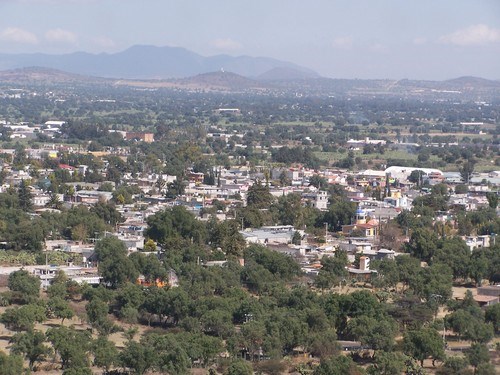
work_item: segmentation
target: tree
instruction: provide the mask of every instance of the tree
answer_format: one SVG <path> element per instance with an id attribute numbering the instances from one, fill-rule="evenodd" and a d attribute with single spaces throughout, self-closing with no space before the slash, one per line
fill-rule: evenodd
<path id="1" fill-rule="evenodd" d="M 338 354 L 341 348 L 337 341 L 337 335 L 334 329 L 329 329 L 327 330 L 318 332 L 313 334 L 309 333 L 309 345 L 310 353 L 316 357 L 323 358 L 327 358 Z"/>
<path id="2" fill-rule="evenodd" d="M 316 187 L 316 188 L 325 190 L 327 188 L 328 184 L 327 180 L 323 177 L 320 176 L 316 174 L 312 175 L 309 180 L 310 185 Z"/>
<path id="3" fill-rule="evenodd" d="M 452 269 L 454 279 L 461 278 L 466 279 L 469 269 L 470 251 L 465 242 L 460 237 L 448 237 L 439 242 L 439 246 L 432 259 L 433 262 L 446 264 L 448 266 Z"/>
<path id="4" fill-rule="evenodd" d="M 470 257 L 468 272 L 468 276 L 472 278 L 475 282 L 477 286 L 481 285 L 483 279 L 488 278 L 488 273 L 491 259 L 485 251 L 481 248 L 477 249 L 474 249 Z"/>
<path id="5" fill-rule="evenodd" d="M 89 364 L 88 356 L 91 348 L 91 337 L 89 332 L 76 331 L 73 327 L 70 328 L 63 326 L 48 329 L 46 333 L 47 340 L 52 343 L 55 352 L 59 355 L 62 364 L 62 368 L 66 370 L 72 368 L 76 370 L 82 368 L 88 368 Z"/>
<path id="6" fill-rule="evenodd" d="M 251 375 L 253 374 L 253 370 L 251 364 L 246 361 L 242 360 L 233 360 L 227 369 L 224 374 L 227 375 Z"/>
<path id="7" fill-rule="evenodd" d="M 269 190 L 269 186 L 262 185 L 261 181 L 259 180 L 253 184 L 248 190 L 247 195 L 247 206 L 252 208 L 263 209 L 270 207 L 274 199 Z"/>
<path id="8" fill-rule="evenodd" d="M 115 206 L 113 203 L 99 202 L 92 207 L 91 206 L 90 212 L 94 213 L 106 223 L 114 227 L 119 223 L 123 222 L 125 220 L 121 214 L 117 211 Z"/>
<path id="9" fill-rule="evenodd" d="M 200 244 L 204 243 L 207 236 L 206 228 L 204 224 L 197 220 L 193 214 L 188 211 L 185 207 L 180 205 L 157 213 L 147 218 L 148 229 L 146 231 L 146 235 L 154 241 L 164 244 L 171 240 L 185 239 Z"/>
<path id="10" fill-rule="evenodd" d="M 299 231 L 295 231 L 293 236 L 292 239 L 292 244 L 296 245 L 300 245 L 302 240 L 302 236 Z"/>
<path id="11" fill-rule="evenodd" d="M 406 248 L 407 252 L 408 252 L 417 258 L 424 261 L 429 262 L 432 258 L 434 254 L 437 249 L 438 239 L 437 235 L 432 231 L 428 229 L 422 229 L 418 228 L 413 230 Z"/>
<path id="12" fill-rule="evenodd" d="M 128 341 L 125 346 L 123 350 L 119 353 L 119 361 L 122 366 L 131 370 L 137 375 L 141 375 L 150 369 L 154 367 L 157 362 L 158 358 L 155 348 L 145 345 L 139 343 L 135 341 Z"/>
<path id="13" fill-rule="evenodd" d="M 337 250 L 334 256 L 330 257 L 324 256 L 321 260 L 321 268 L 315 282 L 318 287 L 324 289 L 330 288 L 335 285 L 338 285 L 348 274 L 346 267 L 348 264 L 347 253 L 341 250 Z"/>
<path id="14" fill-rule="evenodd" d="M 438 331 L 432 328 L 422 328 L 422 329 L 404 332 L 403 343 L 404 353 L 410 356 L 416 360 L 420 361 L 422 367 L 423 365 L 423 361 L 429 357 L 433 357 L 433 366 L 435 360 L 440 360 L 444 359 L 444 342 Z"/>
<path id="15" fill-rule="evenodd" d="M 168 334 L 164 335 L 156 334 L 152 334 L 144 337 L 141 341 L 142 346 L 153 349 L 155 353 L 156 359 L 153 363 L 158 370 L 163 373 L 184 375 L 188 373 L 188 369 L 191 364 L 190 360 L 182 344 L 183 340 L 177 337 L 177 335 Z"/>
<path id="16" fill-rule="evenodd" d="M 43 361 L 52 351 L 51 348 L 45 345 L 45 336 L 42 332 L 31 330 L 27 332 L 15 334 L 10 341 L 11 345 L 11 352 L 14 354 L 22 354 L 28 361 L 30 370 L 33 370 L 35 363 Z"/>
<path id="17" fill-rule="evenodd" d="M 466 356 L 469 362 L 474 368 L 474 373 L 476 373 L 478 366 L 484 363 L 489 363 L 490 359 L 488 347 L 484 344 L 473 343 L 466 353 Z"/>
<path id="18" fill-rule="evenodd" d="M 1 316 L 0 320 L 4 325 L 10 329 L 17 331 L 25 330 L 27 331 L 33 329 L 36 321 L 40 323 L 46 320 L 46 309 L 44 305 L 38 304 L 29 304 L 20 307 L 10 308 L 6 310 Z"/>
<path id="19" fill-rule="evenodd" d="M 74 312 L 70 307 L 68 302 L 60 297 L 54 297 L 49 299 L 47 306 L 50 312 L 54 317 L 62 319 L 61 324 L 63 325 L 65 319 L 70 319 L 74 316 Z"/>
<path id="20" fill-rule="evenodd" d="M 374 354 L 375 363 L 368 368 L 368 373 L 371 375 L 401 375 L 406 368 L 406 362 L 408 361 L 408 357 L 402 353 L 398 352 L 391 352 L 379 351 Z"/>
<path id="21" fill-rule="evenodd" d="M 499 199 L 498 194 L 497 192 L 489 192 L 485 194 L 488 201 L 489 205 L 490 208 L 495 209 L 497 208 Z"/>
<path id="22" fill-rule="evenodd" d="M 460 174 L 463 181 L 468 184 L 472 175 L 475 166 L 475 162 L 471 160 L 467 160 L 467 161 L 463 163 L 461 167 L 459 169 Z"/>
<path id="23" fill-rule="evenodd" d="M 23 303 L 29 303 L 38 299 L 40 291 L 40 286 L 41 284 L 40 279 L 35 276 L 31 275 L 28 271 L 24 270 L 19 270 L 11 273 L 8 278 L 8 286 L 11 291 L 14 292 L 14 298 L 18 300 Z"/>
<path id="24" fill-rule="evenodd" d="M 14 354 L 7 355 L 2 351 L 0 351 L 0 367 L 2 375 L 17 375 L 22 374 L 23 368 L 23 358 L 18 355 L 12 355 Z"/>
<path id="25" fill-rule="evenodd" d="M 151 239 L 149 239 L 145 242 L 143 250 L 145 252 L 155 252 L 157 251 L 157 247 L 155 242 Z"/>
<path id="26" fill-rule="evenodd" d="M 303 209 L 300 195 L 295 193 L 294 193 L 279 197 L 277 203 L 272 207 L 277 211 L 277 215 L 282 225 L 292 225 L 297 228 L 301 227 L 303 223 L 303 214 L 302 216 Z"/>
<path id="27" fill-rule="evenodd" d="M 82 367 L 74 367 L 68 368 L 63 371 L 62 375 L 93 375 L 93 374 L 92 370 L 88 367 L 84 366 Z"/>
<path id="28" fill-rule="evenodd" d="M 472 372 L 468 369 L 469 363 L 467 358 L 460 357 L 456 356 L 452 356 L 447 358 L 441 367 L 437 370 L 436 375 L 468 375 Z"/>
<path id="29" fill-rule="evenodd" d="M 410 282 L 410 287 L 414 292 L 417 295 L 429 302 L 433 302 L 435 304 L 443 304 L 452 296 L 452 287 L 453 277 L 451 269 L 445 264 L 438 263 L 430 266 L 419 269 L 417 275 Z"/>
<path id="30" fill-rule="evenodd" d="M 93 298 L 90 302 L 86 304 L 85 309 L 87 314 L 87 318 L 88 322 L 102 334 L 108 334 L 112 332 L 114 328 L 114 324 L 112 322 L 108 317 L 109 308 L 107 303 L 98 298 Z"/>
<path id="31" fill-rule="evenodd" d="M 350 357 L 340 355 L 335 357 L 334 357 L 321 361 L 320 365 L 314 370 L 313 375 L 339 375 L 343 374 L 350 375 L 360 375 L 363 373 L 361 369 L 356 366 L 356 365 Z"/>
<path id="32" fill-rule="evenodd" d="M 180 196 L 184 195 L 186 186 L 185 182 L 183 181 L 181 177 L 177 177 L 173 182 L 167 183 L 167 190 L 165 196 L 169 199 L 175 199 L 179 196 Z"/>
<path id="33" fill-rule="evenodd" d="M 239 230 L 238 223 L 234 220 L 225 220 L 221 222 L 214 219 L 208 222 L 208 233 L 209 242 L 214 249 L 220 248 L 226 255 L 241 257 L 243 250 L 245 247 L 245 241 Z"/>
<path id="34" fill-rule="evenodd" d="M 53 191 L 50 195 L 50 200 L 47 202 L 46 207 L 52 208 L 55 209 L 61 209 L 62 207 L 62 203 L 60 199 L 58 194 L 54 192 Z"/>
<path id="35" fill-rule="evenodd" d="M 95 251 L 99 264 L 98 266 L 99 272 L 105 282 L 113 288 L 117 287 L 124 284 L 128 281 L 134 281 L 138 278 L 138 273 L 132 262 L 127 256 L 127 250 L 124 243 L 115 237 L 111 236 L 103 239 L 98 242 L 95 247 Z"/>
<path id="36" fill-rule="evenodd" d="M 382 317 L 377 318 L 366 316 L 361 316 L 351 319 L 348 323 L 348 331 L 353 338 L 359 340 L 362 344 L 367 346 L 374 350 L 391 351 L 394 345 L 394 339 L 397 332 L 397 326 L 394 320 L 390 317 L 380 318 Z"/>
<path id="37" fill-rule="evenodd" d="M 18 198 L 19 206 L 22 210 L 27 212 L 32 211 L 33 207 L 32 198 L 33 198 L 31 193 L 30 188 L 28 181 L 23 179 L 19 184 L 18 191 Z"/>
<path id="38" fill-rule="evenodd" d="M 492 324 L 484 323 L 484 317 L 482 312 L 480 309 L 475 313 L 473 308 L 462 308 L 446 316 L 446 323 L 450 328 L 464 339 L 482 343 L 486 343 L 494 336 L 494 332 Z"/>
<path id="39" fill-rule="evenodd" d="M 485 322 L 490 323 L 493 325 L 495 332 L 500 332 L 500 304 L 494 304 L 496 305 L 489 306 L 486 308 L 485 315 Z"/>
<path id="40" fill-rule="evenodd" d="M 114 343 L 108 340 L 106 336 L 100 335 L 94 342 L 92 346 L 92 350 L 94 357 L 93 365 L 104 369 L 106 373 L 109 372 L 110 368 L 118 361 L 118 351 Z"/>
<path id="41" fill-rule="evenodd" d="M 466 194 L 468 191 L 468 186 L 464 184 L 457 184 L 455 188 L 455 194 Z"/>
<path id="42" fill-rule="evenodd" d="M 351 219 L 355 216 L 356 208 L 354 204 L 344 199 L 337 197 L 332 197 L 332 203 L 329 208 L 327 212 L 325 212 L 324 217 L 320 217 L 316 224 L 317 227 L 324 226 L 324 222 L 328 223 L 328 227 L 332 230 L 337 231 L 341 230 L 343 225 L 351 224 Z"/>
<path id="43" fill-rule="evenodd" d="M 167 277 L 167 270 L 163 264 L 156 255 L 148 255 L 138 252 L 136 252 L 131 254 L 129 258 L 133 263 L 135 268 L 144 276 L 146 281 L 150 283 L 153 283 L 157 281 L 164 281 Z"/>

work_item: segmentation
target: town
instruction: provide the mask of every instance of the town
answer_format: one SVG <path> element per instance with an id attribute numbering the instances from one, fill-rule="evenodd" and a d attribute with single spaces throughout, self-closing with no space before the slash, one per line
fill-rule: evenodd
<path id="1" fill-rule="evenodd" d="M 19 87 L 3 83 L 0 87 L 0 197 L 1 351 L 0 361 L 14 367 L 19 354 L 25 359 L 24 366 L 34 371 L 89 369 L 118 373 L 218 374 L 279 373 L 310 374 L 425 374 L 494 374 L 499 365 L 500 301 L 500 246 L 495 239 L 500 230 L 499 208 L 500 162 L 498 135 L 500 108 L 497 97 L 487 101 L 463 96 L 461 91 L 406 98 L 404 105 L 399 98 L 324 95 L 298 96 L 295 92 L 239 93 L 83 85 Z"/>

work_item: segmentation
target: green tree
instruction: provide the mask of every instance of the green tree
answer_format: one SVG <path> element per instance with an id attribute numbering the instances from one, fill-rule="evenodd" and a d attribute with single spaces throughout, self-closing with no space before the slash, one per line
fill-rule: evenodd
<path id="1" fill-rule="evenodd" d="M 433 263 L 444 263 L 452 269 L 454 279 L 460 278 L 465 279 L 467 276 L 469 269 L 470 251 L 465 242 L 460 237 L 449 237 L 440 241 L 438 249 L 436 250 L 432 259 Z"/>
<path id="2" fill-rule="evenodd" d="M 136 269 L 144 276 L 146 281 L 150 283 L 153 283 L 158 280 L 163 281 L 167 278 L 167 270 L 163 264 L 156 255 L 148 255 L 138 252 L 136 252 L 131 254 L 129 258 L 133 263 Z"/>
<path id="3" fill-rule="evenodd" d="M 227 375 L 251 375 L 253 374 L 253 370 L 251 365 L 249 362 L 242 360 L 233 360 L 227 369 L 224 374 Z"/>
<path id="4" fill-rule="evenodd" d="M 207 236 L 205 225 L 195 218 L 193 214 L 187 211 L 187 209 L 183 206 L 174 206 L 173 208 L 162 211 L 148 217 L 147 221 L 148 227 L 146 231 L 147 236 L 157 242 L 164 244 L 173 239 L 175 240 L 184 239 L 200 244 L 204 243 Z"/>
<path id="5" fill-rule="evenodd" d="M 408 361 L 408 357 L 402 353 L 398 352 L 391 352 L 379 351 L 374 354 L 375 363 L 368 368 L 368 374 L 373 375 L 401 375 L 406 369 L 406 362 Z"/>
<path id="6" fill-rule="evenodd" d="M 183 375 L 188 373 L 188 369 L 191 364 L 190 360 L 183 345 L 180 342 L 185 341 L 176 335 L 168 335 L 153 334 L 145 336 L 141 341 L 141 344 L 146 347 L 151 348 L 155 351 L 156 359 L 155 364 L 159 371 L 170 374 L 176 374 Z"/>
<path id="7" fill-rule="evenodd" d="M 497 303 L 497 304 L 490 306 L 487 307 L 485 311 L 485 322 L 490 323 L 493 325 L 495 332 L 499 333 L 500 331 L 500 304 Z"/>
<path id="8" fill-rule="evenodd" d="M 88 368 L 89 364 L 89 357 L 91 346 L 91 337 L 89 332 L 83 332 L 75 330 L 73 327 L 70 328 L 63 326 L 48 329 L 46 333 L 47 340 L 51 343 L 53 348 L 56 353 L 60 357 L 63 370 L 72 369 Z"/>
<path id="9" fill-rule="evenodd" d="M 438 239 L 437 235 L 432 231 L 428 229 L 422 229 L 416 228 L 411 234 L 410 239 L 407 245 L 406 250 L 411 254 L 422 261 L 429 262 L 432 258 L 437 249 Z"/>
<path id="10" fill-rule="evenodd" d="M 117 363 L 119 354 L 115 344 L 107 339 L 106 336 L 101 335 L 93 342 L 92 351 L 94 358 L 93 364 L 98 367 L 103 369 L 107 373 L 113 365 Z"/>
<path id="11" fill-rule="evenodd" d="M 272 208 L 277 211 L 277 215 L 279 220 L 282 225 L 292 225 L 297 228 L 303 227 L 303 209 L 301 199 L 301 195 L 294 193 L 279 197 L 277 201 Z"/>
<path id="12" fill-rule="evenodd" d="M 180 196 L 184 195 L 186 186 L 186 184 L 182 179 L 181 177 L 177 177 L 173 182 L 167 183 L 167 185 L 166 198 L 171 199 L 175 199 L 179 196 Z"/>
<path id="13" fill-rule="evenodd" d="M 158 360 L 158 355 L 155 348 L 141 344 L 137 342 L 133 341 L 128 341 L 123 349 L 120 353 L 118 358 L 121 365 L 122 366 L 131 370 L 137 375 L 141 375 L 150 369 L 154 367 Z"/>
<path id="14" fill-rule="evenodd" d="M 108 316 L 109 308 L 107 303 L 98 298 L 93 298 L 90 302 L 86 304 L 85 308 L 88 322 L 96 329 L 102 334 L 110 334 L 114 329 L 114 325 Z"/>
<path id="15" fill-rule="evenodd" d="M 322 360 L 319 366 L 313 371 L 313 375 L 360 375 L 364 372 L 356 365 L 350 357 L 340 355 L 340 356 L 333 357 L 328 359 Z"/>
<path id="16" fill-rule="evenodd" d="M 420 361 L 422 367 L 425 359 L 432 357 L 434 366 L 434 360 L 444 360 L 444 341 L 437 330 L 430 328 L 422 328 L 422 329 L 404 332 L 403 343 L 404 353 L 410 356 L 416 360 Z"/>
<path id="17" fill-rule="evenodd" d="M 5 312 L 1 315 L 0 320 L 4 325 L 10 329 L 17 331 L 26 330 L 32 330 L 36 321 L 40 323 L 46 320 L 46 308 L 41 304 L 29 304 L 20 307 L 10 308 L 5 310 Z"/>
<path id="18" fill-rule="evenodd" d="M 11 273 L 8 278 L 8 286 L 10 290 L 14 293 L 14 298 L 22 303 L 29 303 L 35 301 L 39 296 L 41 283 L 39 278 L 30 274 L 27 270 L 19 270 Z"/>
<path id="19" fill-rule="evenodd" d="M 346 200 L 334 195 L 331 199 L 332 203 L 329 208 L 327 212 L 325 212 L 324 217 L 320 217 L 316 224 L 317 227 L 324 227 L 324 222 L 328 223 L 328 227 L 332 230 L 337 231 L 341 230 L 343 225 L 351 224 L 352 219 L 355 217 L 356 209 L 355 204 Z"/>
<path id="20" fill-rule="evenodd" d="M 348 331 L 353 338 L 359 340 L 364 345 L 368 346 L 374 350 L 391 351 L 394 345 L 394 341 L 397 331 L 397 326 L 394 320 L 390 317 L 380 318 L 365 316 L 360 316 L 350 320 L 348 324 Z"/>
<path id="21" fill-rule="evenodd" d="M 33 207 L 33 205 L 32 198 L 33 198 L 28 181 L 23 179 L 19 184 L 18 189 L 18 198 L 19 206 L 22 210 L 27 212 L 32 211 Z"/>
<path id="22" fill-rule="evenodd" d="M 319 288 L 323 289 L 327 289 L 339 284 L 343 279 L 347 277 L 348 273 L 346 267 L 348 264 L 347 253 L 341 250 L 337 250 L 334 256 L 330 257 L 324 256 L 321 260 L 321 264 L 322 266 L 316 279 L 315 283 Z"/>
<path id="23" fill-rule="evenodd" d="M 495 209 L 497 208 L 498 204 L 499 197 L 497 192 L 488 192 L 486 195 L 489 205 L 490 208 Z"/>
<path id="24" fill-rule="evenodd" d="M 225 220 L 221 222 L 213 220 L 209 222 L 209 242 L 214 249 L 220 248 L 226 255 L 231 256 L 241 257 L 246 244 L 244 238 L 239 232 L 239 224 L 234 220 Z"/>
<path id="25" fill-rule="evenodd" d="M 475 166 L 475 162 L 471 160 L 467 160 L 467 161 L 463 163 L 461 167 L 459 169 L 460 174 L 463 181 L 468 184 L 472 175 Z"/>
<path id="26" fill-rule="evenodd" d="M 247 195 L 247 206 L 253 208 L 262 209 L 269 208 L 274 200 L 273 196 L 271 194 L 268 186 L 262 185 L 261 181 L 259 180 L 253 184 L 248 190 Z"/>
<path id="27" fill-rule="evenodd" d="M 96 214 L 100 218 L 106 223 L 114 227 L 125 220 L 121 214 L 117 211 L 115 206 L 113 203 L 99 202 L 94 205 L 94 206 L 90 208 L 90 212 Z"/>
<path id="28" fill-rule="evenodd" d="M 127 257 L 127 250 L 124 243 L 115 237 L 111 236 L 98 241 L 95 247 L 95 251 L 99 264 L 98 266 L 99 272 L 105 282 L 112 287 L 115 288 L 124 284 L 129 281 L 134 281 L 138 278 L 138 273 L 134 266 L 133 262 Z"/>
<path id="29" fill-rule="evenodd" d="M 48 309 L 51 315 L 62 320 L 61 323 L 63 325 L 65 319 L 71 319 L 74 315 L 74 313 L 67 301 L 59 297 L 50 298 L 47 304 Z"/>
<path id="30" fill-rule="evenodd" d="M 472 372 L 468 369 L 469 363 L 467 358 L 460 357 L 456 356 L 451 356 L 446 359 L 441 367 L 437 370 L 436 375 L 468 375 Z"/>
<path id="31" fill-rule="evenodd" d="M 32 371 L 36 362 L 41 362 L 52 352 L 51 348 L 45 345 L 45 336 L 42 332 L 30 330 L 28 332 L 18 333 L 12 337 L 10 341 L 11 345 L 11 352 L 14 354 L 21 354 L 28 360 L 29 368 Z"/>
<path id="32" fill-rule="evenodd" d="M 2 375 L 17 375 L 22 374 L 23 368 L 23 359 L 21 356 L 12 354 L 8 355 L 1 351 L 0 352 L 0 367 Z"/>
<path id="33" fill-rule="evenodd" d="M 454 332 L 464 339 L 482 343 L 488 342 L 494 335 L 493 324 L 484 323 L 484 317 L 481 310 L 474 312 L 474 309 L 469 308 L 467 309 L 460 309 L 446 316 L 446 323 Z"/>
<path id="34" fill-rule="evenodd" d="M 312 176 L 311 176 L 309 180 L 309 184 L 319 189 L 325 190 L 327 188 L 328 184 L 327 180 L 323 177 L 320 176 L 316 174 Z"/>
<path id="35" fill-rule="evenodd" d="M 466 356 L 469 362 L 474 368 L 474 373 L 476 373 L 478 366 L 485 363 L 489 363 L 490 359 L 488 347 L 484 344 L 473 343 L 466 353 Z"/>

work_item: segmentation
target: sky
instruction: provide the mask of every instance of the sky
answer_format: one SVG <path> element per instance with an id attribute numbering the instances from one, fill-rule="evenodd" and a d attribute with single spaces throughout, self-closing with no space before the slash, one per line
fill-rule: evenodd
<path id="1" fill-rule="evenodd" d="M 25 53 L 40 52 L 54 54 L 82 51 L 94 53 L 115 53 L 134 45 L 179 46 L 205 56 L 221 54 L 270 57 L 295 63 L 314 70 L 323 76 L 332 78 L 444 80 L 464 76 L 473 76 L 500 80 L 500 0 L 238 0 L 0 0 L 0 53 Z"/>

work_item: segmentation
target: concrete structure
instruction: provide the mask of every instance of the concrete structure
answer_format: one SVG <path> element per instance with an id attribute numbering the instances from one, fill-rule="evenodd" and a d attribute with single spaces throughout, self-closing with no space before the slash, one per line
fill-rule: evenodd
<path id="1" fill-rule="evenodd" d="M 297 230 L 292 226 L 267 226 L 259 229 L 251 230 L 240 231 L 248 245 L 251 243 L 256 243 L 265 245 L 270 244 L 286 244 L 291 243 L 294 234 Z M 303 235 L 305 234 L 300 231 L 297 231 Z"/>
<path id="2" fill-rule="evenodd" d="M 85 283 L 93 285 L 96 285 L 100 283 L 102 279 L 99 275 L 96 268 L 89 268 L 70 266 L 65 267 L 61 266 L 39 266 L 33 269 L 33 274 L 41 279 L 41 287 L 45 289 L 50 285 L 52 281 L 55 277 L 58 271 L 63 271 L 69 279 L 74 281 L 80 284 Z"/>

